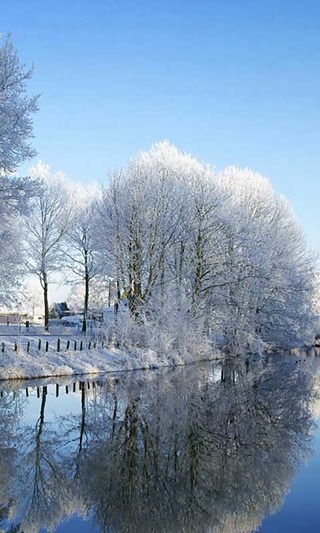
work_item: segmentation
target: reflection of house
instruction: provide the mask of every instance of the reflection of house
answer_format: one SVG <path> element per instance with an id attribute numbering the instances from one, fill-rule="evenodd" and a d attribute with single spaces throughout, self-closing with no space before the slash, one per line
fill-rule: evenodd
<path id="1" fill-rule="evenodd" d="M 65 317 L 70 315 L 70 310 L 68 307 L 66 302 L 61 302 L 59 303 L 54 303 L 54 313 L 60 318 Z"/>

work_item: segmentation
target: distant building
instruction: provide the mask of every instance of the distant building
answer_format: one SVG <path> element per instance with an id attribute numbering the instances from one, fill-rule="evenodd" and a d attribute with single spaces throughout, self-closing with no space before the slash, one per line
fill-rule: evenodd
<path id="1" fill-rule="evenodd" d="M 62 302 L 58 303 L 54 303 L 53 306 L 53 312 L 57 317 L 61 318 L 65 317 L 70 316 L 71 313 L 69 308 L 68 307 L 66 302 Z"/>
<path id="2" fill-rule="evenodd" d="M 0 325 L 10 325 L 22 323 L 28 318 L 28 314 L 20 314 L 16 312 L 0 312 Z"/>

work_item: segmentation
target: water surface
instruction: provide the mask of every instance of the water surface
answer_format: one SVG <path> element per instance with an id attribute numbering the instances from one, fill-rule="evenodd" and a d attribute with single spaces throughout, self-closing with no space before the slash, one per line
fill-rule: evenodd
<path id="1" fill-rule="evenodd" d="M 318 532 L 320 520 L 320 431 L 317 427 L 315 390 L 313 376 L 317 371 L 317 358 L 273 357 L 268 362 L 231 360 L 220 364 L 205 364 L 167 370 L 114 374 L 94 380 L 56 382 L 52 379 L 22 384 L 3 382 L 0 386 L 0 530 L 13 533 L 52 532 L 186 532 L 243 533 L 257 531 L 264 533 L 287 532 Z"/>

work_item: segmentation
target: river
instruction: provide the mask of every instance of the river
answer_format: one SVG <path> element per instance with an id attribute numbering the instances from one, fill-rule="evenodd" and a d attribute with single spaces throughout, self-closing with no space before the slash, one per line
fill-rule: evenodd
<path id="1" fill-rule="evenodd" d="M 150 532 L 277 533 L 319 532 L 320 516 L 320 430 L 318 422 L 319 403 L 315 378 L 319 370 L 318 357 L 285 357 L 278 355 L 265 360 L 232 358 L 222 363 L 208 363 L 162 370 L 125 372 L 93 378 L 50 379 L 26 382 L 3 381 L 0 385 L 0 531 L 10 533 L 56 532 L 60 533 L 105 532 L 146 533 Z"/>

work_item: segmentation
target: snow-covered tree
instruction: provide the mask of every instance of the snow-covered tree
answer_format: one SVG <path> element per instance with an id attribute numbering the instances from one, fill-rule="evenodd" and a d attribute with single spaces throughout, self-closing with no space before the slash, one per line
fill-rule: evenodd
<path id="1" fill-rule="evenodd" d="M 106 274 L 116 280 L 119 296 L 124 293 L 128 297 L 131 316 L 137 318 L 136 325 L 130 324 L 126 331 L 142 344 L 150 337 L 150 330 L 166 331 L 167 345 L 181 346 L 179 334 L 188 323 L 187 331 L 198 337 L 207 335 L 224 343 L 244 347 L 296 345 L 311 339 L 314 316 L 312 305 L 314 289 L 315 256 L 309 249 L 288 203 L 274 191 L 269 181 L 248 169 L 240 170 L 232 167 L 217 175 L 207 166 L 180 152 L 166 141 L 153 146 L 149 152 L 142 152 L 123 169 L 111 176 L 98 209 L 99 215 L 95 231 L 102 264 Z M 174 332 L 169 324 L 173 316 L 176 325 Z"/>
<path id="2" fill-rule="evenodd" d="M 29 141 L 33 136 L 32 114 L 38 109 L 38 96 L 29 97 L 26 92 L 26 83 L 32 76 L 32 69 L 26 69 L 24 65 L 20 63 L 19 58 L 9 36 L 8 36 L 0 48 L 0 173 L 10 173 L 14 171 L 19 164 L 35 156 L 35 152 Z"/>
<path id="3" fill-rule="evenodd" d="M 39 162 L 37 166 L 30 168 L 30 175 L 43 182 L 38 194 L 34 197 L 32 205 L 32 213 L 25 217 L 27 266 L 30 273 L 38 277 L 43 291 L 45 323 L 45 329 L 48 329 L 49 308 L 48 297 L 48 291 L 49 283 L 53 274 L 62 268 L 63 260 L 63 247 L 66 236 L 73 224 L 73 212 L 72 201 L 68 193 L 65 177 L 61 172 L 51 176 L 49 166 Z"/>
<path id="4" fill-rule="evenodd" d="M 31 200 L 39 191 L 39 184 L 36 180 L 28 178 L 18 178 L 13 176 L 9 177 L 5 175 L 0 175 L 0 200 L 1 204 L 0 221 L 0 245 L 1 249 L 0 268 L 0 300 L 2 304 L 9 305 L 13 302 L 17 290 L 25 273 L 21 236 L 21 217 L 27 216 L 30 211 Z"/>
<path id="5" fill-rule="evenodd" d="M 89 187 L 85 188 L 78 185 L 75 189 L 75 197 L 73 219 L 73 223 L 66 235 L 67 245 L 64 250 L 65 258 L 65 265 L 68 271 L 68 281 L 75 284 L 82 283 L 84 287 L 83 316 L 82 332 L 86 331 L 91 284 L 94 279 L 101 272 L 101 267 L 97 259 L 96 245 L 93 232 L 95 213 L 95 206 L 99 193 L 97 187 Z"/>
<path id="6" fill-rule="evenodd" d="M 186 194 L 184 180 L 196 167 L 198 172 L 200 165 L 190 157 L 180 153 L 166 142 L 155 145 L 150 152 L 141 152 L 136 159 L 129 162 L 128 167 L 114 176 L 109 187 L 105 191 L 104 197 L 100 207 L 100 231 L 99 238 L 107 267 L 112 269 L 118 284 L 128 297 L 131 311 L 136 312 L 138 307 L 149 302 L 151 297 L 162 296 L 168 279 L 173 277 L 169 269 L 169 262 L 174 247 L 180 240 L 180 235 L 183 229 L 184 218 L 187 213 L 185 204 Z"/>
<path id="7" fill-rule="evenodd" d="M 241 344 L 254 343 L 258 339 L 270 345 L 283 345 L 301 343 L 303 338 L 310 338 L 310 328 L 313 324 L 311 301 L 314 288 L 313 280 L 316 263 L 316 257 L 308 248 L 300 228 L 287 201 L 276 193 L 268 180 L 248 169 L 241 170 L 232 167 L 225 170 L 222 177 L 225 187 L 230 193 L 225 228 L 227 238 L 225 252 L 225 274 L 223 278 L 226 282 L 221 303 L 224 307 L 225 323 L 223 329 L 228 332 L 228 336 Z"/>
<path id="8" fill-rule="evenodd" d="M 0 199 L 1 203 L 0 226 L 0 243 L 1 249 L 0 272 L 0 297 L 1 303 L 8 305 L 12 302 L 22 274 L 22 264 L 21 243 L 18 216 L 27 212 L 30 198 L 37 192 L 37 183 L 29 178 L 19 178 L 12 174 L 20 163 L 34 156 L 35 152 L 29 141 L 33 137 L 32 124 L 32 115 L 37 109 L 38 97 L 28 97 L 26 90 L 27 82 L 32 77 L 32 69 L 27 69 L 22 65 L 9 37 L 6 37 L 0 47 Z"/>
<path id="9" fill-rule="evenodd" d="M 1 245 L 0 264 L 0 304 L 4 306 L 11 306 L 15 301 L 20 284 L 20 279 L 23 274 L 23 257 L 20 236 L 20 230 L 17 218 L 7 214 L 0 213 L 0 241 Z"/>

